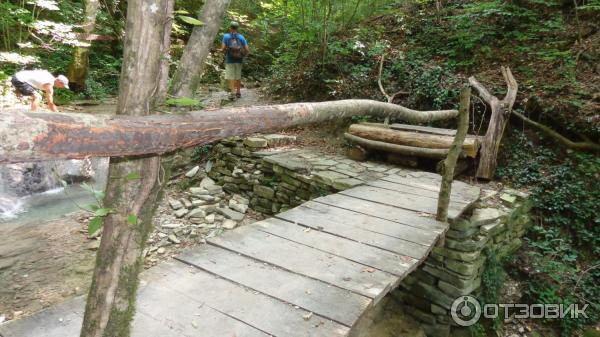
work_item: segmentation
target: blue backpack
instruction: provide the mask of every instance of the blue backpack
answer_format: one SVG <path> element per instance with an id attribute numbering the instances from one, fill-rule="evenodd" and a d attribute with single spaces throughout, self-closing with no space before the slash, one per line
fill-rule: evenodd
<path id="1" fill-rule="evenodd" d="M 227 49 L 228 47 L 228 53 L 231 59 L 235 61 L 239 61 L 243 60 L 243 46 L 241 41 L 237 33 L 232 33 L 230 39 L 229 38 Z"/>

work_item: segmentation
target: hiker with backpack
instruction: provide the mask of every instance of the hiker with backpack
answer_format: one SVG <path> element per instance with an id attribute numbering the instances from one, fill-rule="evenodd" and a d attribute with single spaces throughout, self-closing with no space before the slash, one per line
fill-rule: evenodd
<path id="1" fill-rule="evenodd" d="M 243 35 L 238 32 L 239 27 L 239 23 L 235 22 L 231 22 L 230 26 L 229 33 L 225 34 L 222 42 L 221 51 L 225 53 L 225 66 L 226 70 L 225 75 L 225 79 L 229 82 L 230 94 L 230 99 L 241 98 L 241 92 L 242 66 L 244 58 L 250 53 L 247 42 Z"/>

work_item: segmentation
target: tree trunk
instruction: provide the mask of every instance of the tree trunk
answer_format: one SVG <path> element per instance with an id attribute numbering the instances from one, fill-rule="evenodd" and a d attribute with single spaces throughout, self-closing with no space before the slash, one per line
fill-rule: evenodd
<path id="1" fill-rule="evenodd" d="M 450 201 L 451 192 L 455 169 L 459 155 L 467 134 L 469 123 L 469 114 L 471 90 L 470 88 L 465 88 L 461 91 L 460 98 L 460 105 L 458 126 L 455 138 L 447 156 L 442 165 L 441 170 L 442 180 L 438 200 L 438 206 L 436 220 L 443 222 L 447 222 L 448 218 L 448 209 Z"/>
<path id="2" fill-rule="evenodd" d="M 160 66 L 160 73 L 158 83 L 158 88 L 154 103 L 155 107 L 161 104 L 166 100 L 168 92 L 169 77 L 171 58 L 170 52 L 171 46 L 171 35 L 174 17 L 173 16 L 175 0 L 167 0 L 166 19 L 162 40 L 161 51 L 162 56 Z"/>
<path id="3" fill-rule="evenodd" d="M 229 108 L 213 111 L 199 111 L 184 115 L 144 116 L 110 116 L 83 114 L 67 114 L 25 113 L 13 110 L 0 113 L 0 163 L 47 160 L 52 159 L 73 159 L 91 157 L 130 156 L 168 153 L 177 149 L 206 144 L 234 135 L 245 135 L 258 132 L 271 131 L 304 124 L 318 123 L 329 120 L 347 118 L 358 115 L 389 116 L 415 123 L 422 123 L 453 118 L 459 113 L 455 110 L 433 111 L 416 111 L 398 105 L 368 100 L 344 100 L 340 101 L 313 103 L 300 103 L 281 105 Z M 123 105 L 136 98 L 135 95 L 120 95 L 119 111 L 124 111 Z M 150 71 L 149 66 L 132 67 L 132 71 L 144 73 Z M 144 94 L 153 94 L 154 88 L 145 90 Z M 135 85 L 146 82 L 129 80 Z M 151 83 L 156 85 L 156 76 Z"/>
<path id="4" fill-rule="evenodd" d="M 198 19 L 203 22 L 203 26 L 198 26 L 194 28 L 181 58 L 179 67 L 174 75 L 170 92 L 177 97 L 192 97 L 199 86 L 205 62 L 213 44 L 213 42 L 221 26 L 224 14 L 232 0 L 207 0 L 204 4 Z"/>
<path id="5" fill-rule="evenodd" d="M 499 148 L 505 128 L 511 114 L 514 103 L 515 103 L 518 90 L 518 85 L 509 68 L 502 67 L 502 71 L 504 78 L 507 83 L 507 93 L 504 99 L 500 100 L 496 97 L 491 95 L 488 90 L 473 77 L 469 78 L 469 82 L 473 88 L 479 92 L 479 96 L 491 106 L 491 116 L 489 125 L 481 147 L 479 164 L 476 175 L 477 177 L 490 180 L 494 177 L 495 172 L 497 165 L 497 156 Z"/>
<path id="6" fill-rule="evenodd" d="M 398 154 L 406 156 L 427 158 L 436 159 L 441 159 L 446 157 L 449 151 L 448 149 L 442 149 L 424 148 L 402 145 L 393 144 L 384 142 L 367 139 L 346 133 L 344 135 L 346 139 L 367 149 L 391 153 Z M 464 157 L 464 154 L 460 155 Z"/>
<path id="7" fill-rule="evenodd" d="M 393 144 L 411 146 L 421 148 L 448 149 L 453 145 L 454 137 L 450 136 L 437 135 L 405 131 L 396 130 L 374 126 L 358 124 L 350 125 L 349 133 L 356 136 L 371 140 L 379 141 Z M 476 137 L 471 137 L 466 139 L 463 145 L 463 150 L 469 157 L 476 157 L 479 145 Z"/>
<path id="8" fill-rule="evenodd" d="M 141 158 L 111 158 L 108 183 L 104 205 L 113 211 L 104 220 L 104 228 L 84 317 L 81 337 L 128 337 L 130 333 L 130 324 L 135 313 L 135 302 L 139 274 L 143 267 L 142 251 L 152 227 L 151 221 L 155 206 L 159 197 L 161 174 L 160 156 Z M 156 0 L 151 3 L 143 0 L 128 0 L 128 8 L 125 47 L 117 112 L 118 115 L 142 116 L 150 114 L 152 110 L 151 102 L 156 92 L 160 74 L 161 44 L 163 40 L 168 0 Z M 127 178 L 136 175 L 141 178 Z"/>
<path id="9" fill-rule="evenodd" d="M 99 0 L 85 0 L 84 18 L 82 25 L 83 31 L 84 33 L 80 42 L 81 46 L 77 46 L 74 51 L 73 59 L 69 65 L 67 72 L 67 76 L 73 89 L 78 90 L 84 90 L 89 66 L 89 45 L 91 42 L 88 38 L 90 34 L 94 31 L 97 15 L 99 11 L 100 4 Z"/>

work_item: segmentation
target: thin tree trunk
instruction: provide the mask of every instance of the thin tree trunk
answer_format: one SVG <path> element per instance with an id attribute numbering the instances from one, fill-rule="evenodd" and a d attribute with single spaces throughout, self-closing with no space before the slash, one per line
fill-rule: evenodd
<path id="1" fill-rule="evenodd" d="M 171 58 L 170 54 L 171 44 L 171 34 L 173 23 L 173 17 L 175 2 L 175 0 L 166 0 L 166 18 L 162 41 L 161 50 L 162 58 L 161 56 L 160 71 L 157 93 L 154 102 L 154 106 L 157 106 L 163 103 L 167 99 L 170 68 Z"/>
<path id="2" fill-rule="evenodd" d="M 234 135 L 242 135 L 265 131 L 271 131 L 304 124 L 318 123 L 329 120 L 348 118 L 353 116 L 366 115 L 385 117 L 389 116 L 415 123 L 423 123 L 454 118 L 459 112 L 455 110 L 433 111 L 416 111 L 398 105 L 368 100 L 344 100 L 331 102 L 311 103 L 298 103 L 281 105 L 229 108 L 213 111 L 199 111 L 184 115 L 144 116 L 112 116 L 68 113 L 64 114 L 25 113 L 14 110 L 0 112 L 0 163 L 54 159 L 70 159 L 92 157 L 147 155 L 167 153 L 177 149 L 210 143 Z M 147 72 L 149 68 L 142 67 L 132 69 L 141 72 Z M 130 98 L 121 94 L 120 99 L 127 102 Z M 124 111 L 121 102 L 118 111 Z M 155 78 L 151 84 L 157 83 Z"/>
<path id="3" fill-rule="evenodd" d="M 478 91 L 479 95 L 484 101 L 490 105 L 492 111 L 489 124 L 488 129 L 482 143 L 479 165 L 477 171 L 476 176 L 484 179 L 493 179 L 497 165 L 497 156 L 498 152 L 506 125 L 512 112 L 513 106 L 516 100 L 518 89 L 518 85 L 509 68 L 502 67 L 502 72 L 507 85 L 507 93 L 504 99 L 500 100 L 496 97 L 490 94 L 488 90 L 473 77 L 469 78 L 469 82 L 472 87 Z"/>
<path id="4" fill-rule="evenodd" d="M 97 15 L 99 11 L 100 4 L 99 0 L 85 0 L 84 19 L 82 23 L 84 40 L 79 42 L 86 45 L 84 46 L 79 46 L 75 48 L 72 61 L 68 67 L 67 76 L 74 89 L 79 90 L 83 90 L 85 87 L 85 82 L 87 77 L 89 65 L 89 45 L 92 42 L 86 38 L 94 31 Z"/>
<path id="5" fill-rule="evenodd" d="M 224 14 L 230 4 L 231 0 L 207 0 L 204 4 L 198 19 L 203 22 L 203 26 L 198 26 L 194 28 L 189 40 L 184 51 L 178 68 L 174 75 L 170 92 L 177 97 L 192 97 L 199 86 L 202 76 L 204 65 L 222 22 Z"/>
<path id="6" fill-rule="evenodd" d="M 111 158 L 109 177 L 104 205 L 113 211 L 104 220 L 104 228 L 84 317 L 81 333 L 81 337 L 128 337 L 130 333 L 130 325 L 135 313 L 135 302 L 139 274 L 143 267 L 142 251 L 152 227 L 151 221 L 161 188 L 160 181 L 160 156 L 142 158 Z M 125 46 L 117 113 L 121 115 L 142 116 L 150 114 L 152 110 L 151 102 L 156 93 L 160 73 L 161 45 L 163 40 L 168 0 L 156 0 L 151 3 L 143 0 L 129 0 L 128 4 Z"/>
<path id="7" fill-rule="evenodd" d="M 460 98 L 460 102 L 458 126 L 455 138 L 447 157 L 443 162 L 441 166 L 441 170 L 442 180 L 438 200 L 438 206 L 436 220 L 443 222 L 447 222 L 448 218 L 448 209 L 450 200 L 452 185 L 454 178 L 454 173 L 459 155 L 468 131 L 469 121 L 469 114 L 471 90 L 470 88 L 465 88 L 461 90 Z"/>

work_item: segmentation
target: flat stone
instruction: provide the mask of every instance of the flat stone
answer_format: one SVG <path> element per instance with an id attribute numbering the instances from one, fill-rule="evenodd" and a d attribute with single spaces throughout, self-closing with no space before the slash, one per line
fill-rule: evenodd
<path id="1" fill-rule="evenodd" d="M 200 209 L 206 212 L 207 213 L 215 212 L 218 206 L 218 204 L 207 204 L 209 205 L 205 205 L 197 207 L 197 209 Z"/>
<path id="2" fill-rule="evenodd" d="M 216 197 L 209 195 L 199 195 L 194 197 L 198 198 L 197 199 L 208 202 L 214 202 L 216 199 Z"/>
<path id="3" fill-rule="evenodd" d="M 481 226 L 489 224 L 497 220 L 505 214 L 499 210 L 495 208 L 478 208 L 473 211 L 473 214 L 470 219 L 471 223 L 475 226 Z"/>
<path id="4" fill-rule="evenodd" d="M 204 218 L 206 215 L 206 211 L 200 208 L 196 208 L 189 212 L 187 215 L 188 218 Z"/>
<path id="5" fill-rule="evenodd" d="M 213 213 L 214 214 L 207 215 L 205 218 L 206 223 L 211 224 L 213 224 L 215 221 L 215 214 Z"/>
<path id="6" fill-rule="evenodd" d="M 161 227 L 164 229 L 173 229 L 181 227 L 181 224 L 177 223 L 170 223 L 166 224 L 163 224 Z"/>
<path id="7" fill-rule="evenodd" d="M 230 219 L 236 221 L 241 221 L 244 219 L 245 215 L 242 213 L 230 209 L 228 208 L 220 207 L 215 210 L 220 214 L 223 215 L 225 218 Z"/>
<path id="8" fill-rule="evenodd" d="M 238 212 L 246 214 L 248 207 L 248 205 L 247 205 L 236 203 L 232 204 L 230 201 L 229 208 L 231 209 Z"/>
<path id="9" fill-rule="evenodd" d="M 207 204 L 209 202 L 202 200 L 195 200 L 193 201 L 192 202 L 192 207 L 202 206 Z"/>
<path id="10" fill-rule="evenodd" d="M 86 245 L 86 249 L 88 250 L 95 251 L 99 249 L 100 245 L 100 240 L 93 240 Z"/>
<path id="11" fill-rule="evenodd" d="M 212 186 L 216 185 L 215 181 L 212 179 L 208 177 L 206 177 L 200 182 L 200 186 L 198 187 L 206 189 L 206 187 L 211 186 Z"/>
<path id="12" fill-rule="evenodd" d="M 501 195 L 500 198 L 503 202 L 505 204 L 508 206 L 512 206 L 516 203 L 517 199 L 517 196 L 506 193 L 505 193 Z"/>
<path id="13" fill-rule="evenodd" d="M 266 199 L 273 199 L 275 192 L 272 188 L 266 186 L 260 185 L 255 185 L 254 188 L 254 193 L 258 196 L 262 197 Z"/>
<path id="14" fill-rule="evenodd" d="M 249 205 L 249 199 L 246 198 L 238 194 L 234 195 L 231 199 L 237 201 L 237 203 L 245 205 Z"/>
<path id="15" fill-rule="evenodd" d="M 189 189 L 189 191 L 192 195 L 197 196 L 206 195 L 210 194 L 208 190 L 204 188 L 200 187 L 193 187 Z"/>
<path id="16" fill-rule="evenodd" d="M 482 234 L 487 234 L 491 236 L 494 236 L 503 231 L 506 227 L 504 223 L 500 221 L 496 221 L 493 223 L 481 226 L 480 230 Z"/>
<path id="17" fill-rule="evenodd" d="M 244 140 L 244 145 L 245 145 L 252 148 L 263 148 L 268 146 L 268 143 L 267 139 L 255 137 L 249 137 L 245 139 Z"/>
<path id="18" fill-rule="evenodd" d="M 363 184 L 363 181 L 357 179 L 351 178 L 342 178 L 344 179 L 339 179 L 334 182 L 332 187 L 338 190 L 345 190 Z"/>
<path id="19" fill-rule="evenodd" d="M 223 221 L 222 227 L 229 230 L 236 228 L 238 224 L 236 221 L 229 219 L 227 219 Z"/>
<path id="20" fill-rule="evenodd" d="M 166 250 L 164 247 L 161 247 L 157 249 L 157 253 L 162 255 L 163 254 L 167 251 Z"/>
<path id="21" fill-rule="evenodd" d="M 170 234 L 168 237 L 168 240 L 173 243 L 176 244 L 180 244 L 181 242 L 182 241 L 178 239 L 174 234 Z"/>
<path id="22" fill-rule="evenodd" d="M 296 136 L 292 136 L 277 134 L 269 134 L 262 137 L 267 140 L 267 144 L 271 147 L 287 145 L 292 143 L 296 141 Z"/>
<path id="23" fill-rule="evenodd" d="M 189 209 L 179 209 L 175 211 L 174 214 L 177 218 L 181 218 L 187 215 L 189 211 L 187 210 Z"/>
<path id="24" fill-rule="evenodd" d="M 174 199 L 169 199 L 168 202 L 171 208 L 175 210 L 177 210 L 183 208 L 184 206 L 182 202 L 178 200 Z"/>
<path id="25" fill-rule="evenodd" d="M 447 282 L 440 280 L 438 284 L 438 287 L 447 294 L 452 296 L 457 297 L 470 294 L 481 286 L 481 278 L 477 278 L 466 284 L 465 283 L 465 287 L 457 287 Z"/>
<path id="26" fill-rule="evenodd" d="M 213 185 L 211 186 L 207 186 L 206 189 L 207 190 L 209 194 L 213 195 L 222 193 L 223 192 L 223 188 L 221 186 L 217 185 Z"/>
<path id="27" fill-rule="evenodd" d="M 186 177 L 191 178 L 192 178 L 197 175 L 200 170 L 200 166 L 195 166 L 195 167 L 188 171 L 185 175 Z"/>
<path id="28" fill-rule="evenodd" d="M 316 180 L 320 181 L 326 184 L 331 186 L 333 185 L 335 181 L 343 179 L 350 178 L 349 177 L 343 174 L 337 172 L 331 171 L 320 171 L 314 173 Z"/>

